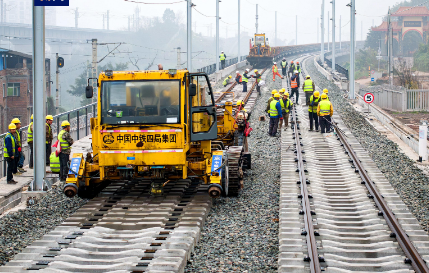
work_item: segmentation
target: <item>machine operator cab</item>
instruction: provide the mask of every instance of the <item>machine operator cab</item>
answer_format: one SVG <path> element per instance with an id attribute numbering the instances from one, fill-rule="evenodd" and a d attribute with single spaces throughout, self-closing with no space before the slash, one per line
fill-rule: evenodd
<path id="1" fill-rule="evenodd" d="M 213 94 L 208 77 L 205 73 L 190 73 L 185 70 L 172 69 L 160 71 L 103 71 L 97 80 L 98 97 L 97 106 L 97 117 L 91 119 L 92 146 L 93 152 L 84 159 L 83 155 L 73 156 L 67 184 L 72 187 L 68 195 L 73 195 L 73 191 L 107 180 L 124 179 L 150 179 L 156 188 L 170 181 L 190 178 L 188 172 L 203 179 L 206 183 L 210 182 L 210 162 L 211 158 L 210 141 L 217 139 L 216 111 Z M 93 87 L 89 85 L 91 79 L 88 79 L 88 85 L 86 89 L 86 98 L 93 98 Z"/>

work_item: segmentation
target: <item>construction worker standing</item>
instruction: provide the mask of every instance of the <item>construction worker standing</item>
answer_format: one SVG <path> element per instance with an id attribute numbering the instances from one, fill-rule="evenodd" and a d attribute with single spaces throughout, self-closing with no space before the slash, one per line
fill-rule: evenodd
<path id="1" fill-rule="evenodd" d="M 283 96 L 280 100 L 281 105 L 282 109 L 282 114 L 285 126 L 284 130 L 285 132 L 288 126 L 289 112 L 292 107 L 293 103 L 292 102 L 289 98 L 289 93 L 287 92 L 285 92 Z M 282 120 L 280 120 L 280 124 L 279 125 L 281 131 L 282 125 Z"/>
<path id="2" fill-rule="evenodd" d="M 236 76 L 235 81 L 236 79 L 237 84 L 242 84 L 242 77 L 240 73 L 238 72 L 240 71 L 236 71 Z"/>
<path id="3" fill-rule="evenodd" d="M 278 93 L 278 91 L 274 89 L 271 93 L 272 95 L 269 99 L 267 103 L 266 112 L 267 113 L 269 113 L 270 109 L 270 105 L 271 101 L 275 100 L 274 99 L 274 95 Z"/>
<path id="4" fill-rule="evenodd" d="M 319 91 L 315 91 L 313 95 L 310 98 L 310 103 L 308 107 L 310 126 L 310 127 L 309 131 L 313 131 L 313 122 L 314 120 L 316 132 L 317 131 L 319 131 L 319 126 L 317 113 L 318 105 L 320 101 L 320 95 Z"/>
<path id="5" fill-rule="evenodd" d="M 15 124 L 16 128 L 15 133 L 12 135 L 15 137 L 17 150 L 18 150 L 18 154 L 17 158 L 15 158 L 17 169 L 20 173 L 26 172 L 23 168 L 23 166 L 25 158 L 24 154 L 22 151 L 22 145 L 21 136 L 19 132 L 19 130 L 21 127 L 21 123 L 19 119 L 18 118 L 14 118 L 11 123 L 14 124 Z"/>
<path id="6" fill-rule="evenodd" d="M 283 76 L 286 76 L 287 68 L 287 63 L 286 58 L 283 58 L 281 63 L 282 73 Z"/>
<path id="7" fill-rule="evenodd" d="M 325 89 L 324 88 L 323 93 L 327 95 L 327 99 L 329 102 L 328 89 Z"/>
<path id="8" fill-rule="evenodd" d="M 301 73 L 301 69 L 300 64 L 299 62 L 296 62 L 296 70 L 300 73 Z"/>
<path id="9" fill-rule="evenodd" d="M 225 79 L 223 82 L 223 85 L 224 87 L 228 85 L 229 83 L 230 85 L 230 79 L 233 77 L 230 75 L 226 78 Z"/>
<path id="10" fill-rule="evenodd" d="M 273 81 L 275 81 L 275 77 L 276 75 L 280 77 L 282 79 L 284 78 L 279 74 L 277 64 L 278 63 L 274 62 L 272 68 L 273 77 Z"/>
<path id="11" fill-rule="evenodd" d="M 4 148 L 3 153 L 5 160 L 6 158 L 7 166 L 7 184 L 14 184 L 18 183 L 13 179 L 13 174 L 17 173 L 17 167 L 15 157 L 17 156 L 18 150 L 17 152 L 16 140 L 13 134 L 15 134 L 16 130 L 16 125 L 12 123 L 8 126 L 9 131 L 6 135 L 4 139 Z"/>
<path id="12" fill-rule="evenodd" d="M 289 77 L 292 77 L 294 74 L 295 69 L 296 71 L 296 67 L 293 61 L 291 61 L 291 63 L 289 67 Z"/>
<path id="13" fill-rule="evenodd" d="M 309 105 L 309 101 L 311 96 L 315 90 L 315 85 L 313 81 L 311 79 L 310 75 L 307 75 L 305 80 L 302 86 L 302 88 L 305 94 L 306 98 L 306 103 L 307 107 Z"/>
<path id="14" fill-rule="evenodd" d="M 225 68 L 225 64 L 226 56 L 224 53 L 224 51 L 221 51 L 221 53 L 219 57 L 220 57 L 221 65 L 221 69 L 224 69 Z"/>
<path id="15" fill-rule="evenodd" d="M 327 100 L 328 98 L 325 92 L 321 95 L 322 101 L 318 104 L 317 111 L 317 116 L 319 116 L 319 120 L 322 134 L 326 132 L 326 133 L 330 133 L 331 117 L 333 114 L 333 107 L 331 102 Z"/>
<path id="16" fill-rule="evenodd" d="M 259 84 L 261 80 L 261 76 L 262 76 L 258 71 L 256 68 L 254 71 L 255 75 L 252 75 L 251 77 L 256 79 L 257 82 L 256 87 L 257 92 L 260 94 L 260 86 Z"/>
<path id="17" fill-rule="evenodd" d="M 242 76 L 242 80 L 243 90 L 242 92 L 247 92 L 247 85 L 249 77 L 248 75 L 249 69 L 246 69 Z"/>
<path id="18" fill-rule="evenodd" d="M 27 133 L 27 142 L 30 148 L 29 169 L 33 169 L 33 115 L 31 115 L 31 122 L 28 128 Z"/>
<path id="19" fill-rule="evenodd" d="M 300 81 L 298 71 L 296 70 L 294 71 L 295 75 L 292 76 L 290 80 L 290 86 L 292 91 L 290 92 L 292 93 L 290 98 L 294 97 L 294 94 L 296 94 L 296 103 L 298 106 L 299 97 L 299 93 L 298 89 L 300 85 Z"/>
<path id="20" fill-rule="evenodd" d="M 49 166 L 50 164 L 49 159 L 51 152 L 51 148 L 53 137 L 53 135 L 51 125 L 53 121 L 53 116 L 51 115 L 47 115 L 46 118 L 46 166 Z"/>
<path id="21" fill-rule="evenodd" d="M 269 130 L 268 134 L 273 137 L 276 136 L 279 120 L 283 120 L 282 113 L 281 105 L 279 101 L 280 99 L 280 95 L 281 94 L 278 93 L 274 94 L 274 98 L 270 103 L 270 108 L 269 113 L 270 117 Z"/>
<path id="22" fill-rule="evenodd" d="M 61 125 L 62 129 L 63 128 L 58 135 L 58 139 L 61 146 L 61 151 L 59 155 L 60 163 L 60 179 L 61 181 L 65 181 L 67 177 L 68 171 L 68 163 L 71 150 L 71 146 L 74 142 L 69 133 L 70 131 L 70 123 L 67 121 L 63 121 Z"/>

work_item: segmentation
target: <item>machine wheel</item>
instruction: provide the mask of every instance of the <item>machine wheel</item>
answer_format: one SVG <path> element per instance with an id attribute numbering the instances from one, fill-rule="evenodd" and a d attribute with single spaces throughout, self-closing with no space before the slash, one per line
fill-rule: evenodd
<path id="1" fill-rule="evenodd" d="M 227 184 L 228 182 L 227 192 L 225 188 L 225 194 L 228 196 L 237 196 L 241 188 L 243 188 L 243 173 L 242 166 L 243 162 L 242 158 L 243 152 L 243 146 L 230 146 L 227 151 L 228 159 L 228 173 L 227 177 L 228 179 Z"/>

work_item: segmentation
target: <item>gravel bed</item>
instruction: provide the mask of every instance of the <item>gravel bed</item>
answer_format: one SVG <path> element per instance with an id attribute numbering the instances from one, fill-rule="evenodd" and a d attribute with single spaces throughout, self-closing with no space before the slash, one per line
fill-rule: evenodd
<path id="1" fill-rule="evenodd" d="M 378 132 L 371 124 L 366 121 L 364 117 L 352 107 L 344 97 L 345 94 L 335 85 L 327 80 L 317 71 L 311 57 L 306 63 L 306 69 L 320 88 L 328 88 L 330 101 L 333 102 L 334 110 L 338 112 L 344 122 L 363 147 L 366 149 L 378 167 L 385 176 L 420 223 L 424 230 L 429 231 L 429 178 L 416 166 L 414 161 L 412 160 L 401 151 L 397 144 Z"/>
<path id="2" fill-rule="evenodd" d="M 15 212 L 12 212 L 0 218 L 0 265 L 3 265 L 10 260 L 25 247 L 29 245 L 34 241 L 40 238 L 60 224 L 68 217 L 88 201 L 78 197 L 70 198 L 66 197 L 63 192 L 63 184 L 61 184 L 55 189 L 49 190 L 47 194 L 38 200 L 36 204 Z"/>
<path id="3" fill-rule="evenodd" d="M 281 88 L 281 82 L 279 78 L 274 82 L 268 79 L 267 86 L 262 89 L 262 95 L 257 100 L 250 119 L 251 126 L 254 130 L 249 138 L 249 149 L 252 155 L 252 169 L 246 172 L 244 183 L 245 187 L 238 197 L 223 197 L 213 200 L 213 205 L 202 231 L 202 236 L 184 272 L 277 272 L 278 265 L 277 261 L 278 251 L 278 235 L 280 167 L 280 139 L 268 137 L 268 121 L 262 122 L 258 121 L 259 116 L 264 115 L 267 101 L 273 88 Z M 267 79 L 273 78 L 271 70 L 268 74 Z"/>

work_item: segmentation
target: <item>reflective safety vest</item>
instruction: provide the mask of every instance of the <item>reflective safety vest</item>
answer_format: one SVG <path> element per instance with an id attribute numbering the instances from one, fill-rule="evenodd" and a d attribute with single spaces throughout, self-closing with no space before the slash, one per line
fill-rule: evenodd
<path id="1" fill-rule="evenodd" d="M 313 89 L 313 81 L 311 79 L 307 79 L 306 81 L 305 79 L 303 90 L 305 92 L 311 92 L 315 91 Z"/>
<path id="2" fill-rule="evenodd" d="M 287 64 L 287 62 L 285 61 L 283 62 L 282 60 L 281 64 L 283 68 L 286 68 Z"/>
<path id="3" fill-rule="evenodd" d="M 319 104 L 320 110 L 319 115 L 321 116 L 325 116 L 330 115 L 331 109 L 331 105 L 330 101 L 324 100 L 322 100 Z"/>
<path id="4" fill-rule="evenodd" d="M 31 127 L 33 124 L 33 122 L 31 122 L 28 128 L 27 133 L 27 142 L 29 143 L 33 141 L 33 133 L 31 129 Z"/>
<path id="5" fill-rule="evenodd" d="M 16 131 L 17 138 L 16 141 L 16 145 L 19 147 L 21 143 L 21 138 L 19 137 L 21 137 L 19 132 L 18 131 L 17 129 Z"/>
<path id="6" fill-rule="evenodd" d="M 55 154 L 55 152 L 52 152 L 50 156 L 50 170 L 54 173 L 59 173 L 60 171 L 60 159 Z"/>
<path id="7" fill-rule="evenodd" d="M 229 77 L 228 77 L 226 78 L 225 78 L 224 82 L 223 80 L 223 85 L 226 86 L 229 82 Z"/>
<path id="8" fill-rule="evenodd" d="M 244 73 L 242 79 L 242 81 L 247 83 L 248 81 L 247 73 Z"/>
<path id="9" fill-rule="evenodd" d="M 220 59 L 221 61 L 226 59 L 225 54 L 220 54 Z"/>
<path id="10" fill-rule="evenodd" d="M 293 79 L 295 80 L 291 80 L 291 88 L 297 88 L 298 87 L 297 78 Z"/>
<path id="11" fill-rule="evenodd" d="M 46 125 L 47 125 L 49 129 L 48 128 L 49 132 L 49 136 L 51 133 L 51 126 L 50 125 L 46 123 Z M 49 143 L 46 139 L 46 144 L 50 144 Z"/>
<path id="12" fill-rule="evenodd" d="M 8 157 L 16 155 L 15 154 L 15 149 L 16 145 L 15 142 L 15 138 L 13 136 L 9 131 L 6 135 L 4 145 L 4 157 Z M 12 149 L 13 155 L 9 155 L 6 147 L 6 139 L 9 138 L 11 139 L 12 147 Z"/>
<path id="13" fill-rule="evenodd" d="M 278 69 L 276 65 L 273 65 L 272 69 L 273 71 L 273 73 L 277 73 L 278 71 Z"/>
<path id="14" fill-rule="evenodd" d="M 243 82 L 242 81 L 242 77 L 241 74 L 238 75 L 239 83 Z M 237 77 L 236 78 L 237 80 Z"/>
<path id="15" fill-rule="evenodd" d="M 64 133 L 66 133 L 66 131 L 65 130 L 61 130 L 58 136 L 58 140 L 59 139 L 62 151 L 65 150 L 71 149 L 70 148 L 70 144 L 65 140 L 63 138 Z"/>
<path id="16" fill-rule="evenodd" d="M 261 80 L 261 73 L 260 75 L 259 73 L 254 76 L 258 79 L 255 80 L 259 83 Z"/>
<path id="17" fill-rule="evenodd" d="M 317 108 L 318 104 L 321 100 L 320 97 L 317 98 L 313 101 L 314 96 L 312 95 L 310 98 L 310 103 L 308 107 L 308 111 L 310 112 L 317 113 Z"/>
<path id="18" fill-rule="evenodd" d="M 288 98 L 285 106 L 284 101 L 283 99 L 280 99 L 280 103 L 283 111 L 284 110 L 287 114 L 289 111 L 289 109 L 291 101 Z"/>
<path id="19" fill-rule="evenodd" d="M 299 73 L 300 71 L 301 73 L 301 69 L 300 65 L 297 65 L 296 71 L 297 69 Z"/>
<path id="20" fill-rule="evenodd" d="M 270 110 L 269 112 L 271 117 L 276 116 L 280 115 L 279 114 L 277 110 L 276 105 L 279 101 L 278 101 L 274 99 L 273 99 L 270 104 Z"/>

